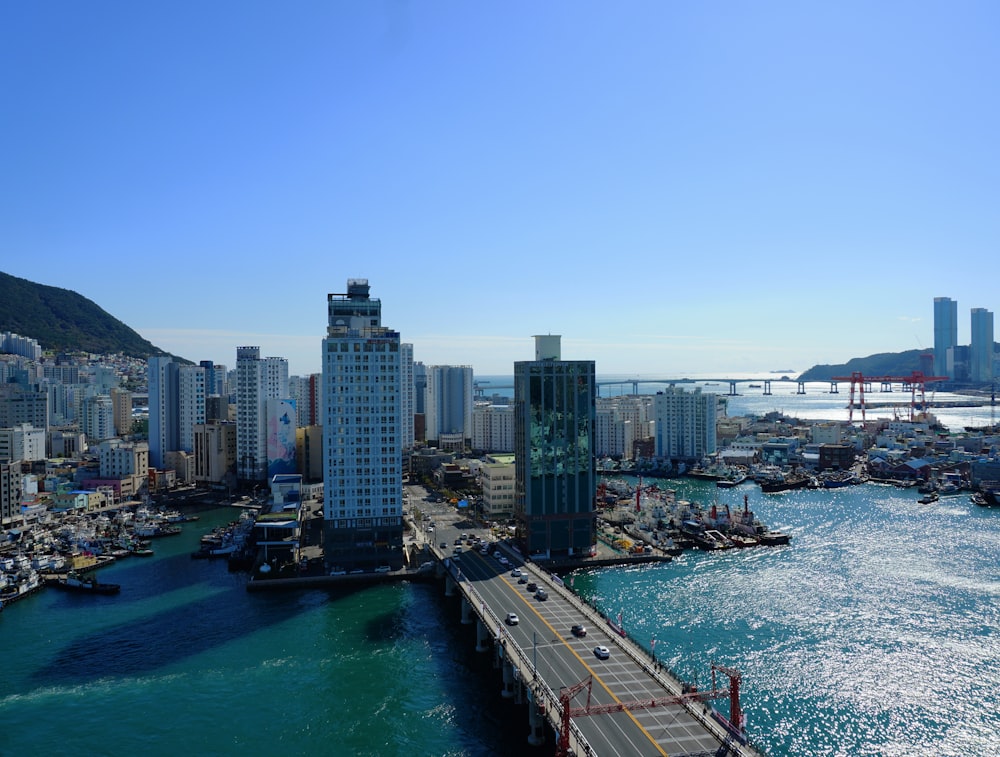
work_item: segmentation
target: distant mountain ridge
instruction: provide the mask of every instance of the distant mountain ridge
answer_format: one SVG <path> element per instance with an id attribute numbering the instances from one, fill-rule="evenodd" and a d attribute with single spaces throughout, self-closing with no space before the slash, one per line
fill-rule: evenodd
<path id="1" fill-rule="evenodd" d="M 37 340 L 43 349 L 58 351 L 83 351 L 101 354 L 121 353 L 131 357 L 144 358 L 155 355 L 169 355 L 163 350 L 158 348 L 125 324 L 112 316 L 92 301 L 73 291 L 36 283 L 0 272 L 0 331 L 8 331 Z"/>

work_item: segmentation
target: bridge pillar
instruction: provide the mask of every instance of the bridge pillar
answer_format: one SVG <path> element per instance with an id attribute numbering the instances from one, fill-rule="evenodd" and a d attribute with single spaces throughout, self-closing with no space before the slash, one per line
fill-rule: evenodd
<path id="1" fill-rule="evenodd" d="M 455 595 L 456 589 L 456 583 L 454 579 L 450 573 L 445 576 L 445 596 L 450 597 Z"/>
<path id="2" fill-rule="evenodd" d="M 481 618 L 477 618 L 477 625 L 476 629 L 477 633 L 477 643 L 475 649 L 478 652 L 482 653 L 489 650 L 489 633 L 485 624 Z"/>
<path id="3" fill-rule="evenodd" d="M 831 380 L 830 388 L 829 393 L 834 394 L 839 394 L 839 386 L 837 382 Z"/>
<path id="4" fill-rule="evenodd" d="M 881 381 L 880 384 L 880 392 L 886 392 L 891 393 L 893 390 L 891 381 Z"/>
<path id="5" fill-rule="evenodd" d="M 763 383 L 763 395 L 768 396 L 772 396 L 771 387 L 771 379 L 765 379 Z"/>
<path id="6" fill-rule="evenodd" d="M 537 702 L 535 692 L 529 691 L 528 717 L 530 730 L 528 737 L 528 743 L 532 746 L 539 746 L 545 743 L 544 718 L 544 703 Z"/>
<path id="7" fill-rule="evenodd" d="M 805 382 L 801 381 L 798 381 L 798 385 L 797 394 L 801 395 L 805 395 L 806 394 L 805 387 Z"/>
<path id="8" fill-rule="evenodd" d="M 728 396 L 737 396 L 736 385 L 737 381 L 729 380 L 729 391 Z"/>
<path id="9" fill-rule="evenodd" d="M 515 697 L 514 685 L 515 681 L 514 668 L 511 662 L 505 658 L 502 662 L 502 670 L 503 688 L 501 694 L 502 698 L 509 699 Z"/>
<path id="10" fill-rule="evenodd" d="M 463 594 L 461 605 L 461 623 L 464 625 L 470 625 L 473 621 L 472 606 L 468 599 Z"/>

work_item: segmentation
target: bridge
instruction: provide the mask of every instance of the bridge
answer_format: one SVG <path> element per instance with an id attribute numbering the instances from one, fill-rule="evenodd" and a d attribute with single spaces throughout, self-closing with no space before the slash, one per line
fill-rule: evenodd
<path id="1" fill-rule="evenodd" d="M 639 384 L 654 384 L 661 385 L 702 383 L 707 384 L 728 384 L 729 389 L 727 396 L 739 396 L 737 389 L 739 385 L 744 384 L 753 389 L 762 389 L 762 395 L 771 395 L 771 385 L 774 379 L 747 378 L 721 378 L 695 379 L 685 377 L 679 378 L 644 379 L 639 378 L 595 381 L 599 397 L 601 387 L 631 386 L 633 395 L 639 394 Z M 509 390 L 514 388 L 513 384 L 493 384 L 489 382 L 473 381 L 474 397 L 483 397 L 486 391 L 495 390 Z M 798 381 L 798 394 L 805 394 L 805 382 Z M 778 379 L 782 383 L 788 383 L 792 379 Z"/>
<path id="2" fill-rule="evenodd" d="M 440 524 L 427 545 L 445 582 L 446 594 L 461 597 L 461 622 L 476 625 L 476 651 L 492 654 L 494 666 L 502 671 L 502 697 L 526 705 L 529 743 L 537 746 L 553 738 L 557 755 L 641 755 L 762 757 L 732 723 L 743 720 L 739 705 L 739 673 L 725 668 L 715 668 L 727 684 L 700 691 L 687 687 L 625 635 L 619 627 L 582 602 L 562 581 L 498 543 L 494 554 L 484 554 L 466 544 L 456 547 L 457 529 Z M 708 702 L 722 697 L 730 700 L 729 719 L 720 715 Z M 548 594 L 544 599 L 527 589 L 533 583 Z M 576 625 L 586 626 L 586 636 L 575 635 L 571 630 Z M 603 659 L 594 652 L 597 646 L 607 647 L 608 655 Z M 515 613 L 518 620 L 511 623 L 507 613 Z"/>

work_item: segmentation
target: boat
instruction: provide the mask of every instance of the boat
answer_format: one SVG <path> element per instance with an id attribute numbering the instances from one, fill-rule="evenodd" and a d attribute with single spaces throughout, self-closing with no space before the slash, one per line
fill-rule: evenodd
<path id="1" fill-rule="evenodd" d="M 118 594 L 121 588 L 118 584 L 98 582 L 96 578 L 82 578 L 77 572 L 72 571 L 64 577 L 56 577 L 48 580 L 46 584 L 66 591 L 106 595 Z"/>
<path id="2" fill-rule="evenodd" d="M 747 475 L 741 473 L 737 474 L 733 474 L 716 480 L 716 486 L 722 488 L 732 488 L 738 486 L 743 483 L 748 479 Z"/>
<path id="3" fill-rule="evenodd" d="M 939 500 L 939 496 L 937 492 L 930 492 L 921 497 L 918 502 L 922 504 L 932 504 Z"/>
<path id="4" fill-rule="evenodd" d="M 1000 482 L 994 481 L 985 481 L 980 484 L 980 490 L 972 497 L 972 501 L 979 506 L 984 507 L 1000 507 Z"/>
<path id="5" fill-rule="evenodd" d="M 766 531 L 759 536 L 759 543 L 764 546 L 771 546 L 786 545 L 790 543 L 791 536 L 790 535 L 780 531 Z"/>
<path id="6" fill-rule="evenodd" d="M 763 493 L 772 493 L 804 488 L 810 485 L 812 480 L 809 476 L 798 473 L 791 473 L 787 474 L 780 474 L 766 478 L 760 482 L 760 488 Z"/>

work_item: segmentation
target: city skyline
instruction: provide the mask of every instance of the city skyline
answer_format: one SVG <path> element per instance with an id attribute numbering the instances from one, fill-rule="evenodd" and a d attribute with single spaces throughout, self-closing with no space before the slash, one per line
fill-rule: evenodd
<path id="1" fill-rule="evenodd" d="M 807 6 L 785 2 L 719 8 L 639 2 L 614 10 L 589 2 L 531 7 L 531 23 L 504 3 L 464 7 L 304 3 L 288 8 L 258 2 L 148 7 L 111 2 L 96 8 L 58 2 L 0 7 L 3 100 L 0 132 L 9 148 L 0 185 L 6 273 L 81 293 L 169 353 L 234 366 L 237 345 L 260 345 L 262 355 L 286 357 L 293 376 L 320 372 L 326 297 L 350 278 L 366 278 L 416 360 L 428 365 L 471 365 L 478 375 L 511 375 L 514 362 L 531 359 L 530 336 L 560 333 L 566 360 L 595 360 L 598 373 L 677 376 L 721 371 L 751 375 L 934 346 L 932 299 L 945 295 L 959 302 L 958 344 L 970 344 L 970 309 L 999 310 L 985 269 L 997 250 L 998 108 L 989 94 L 1000 53 L 992 42 L 1000 8 L 982 1 L 949 8 L 926 2 Z"/>

